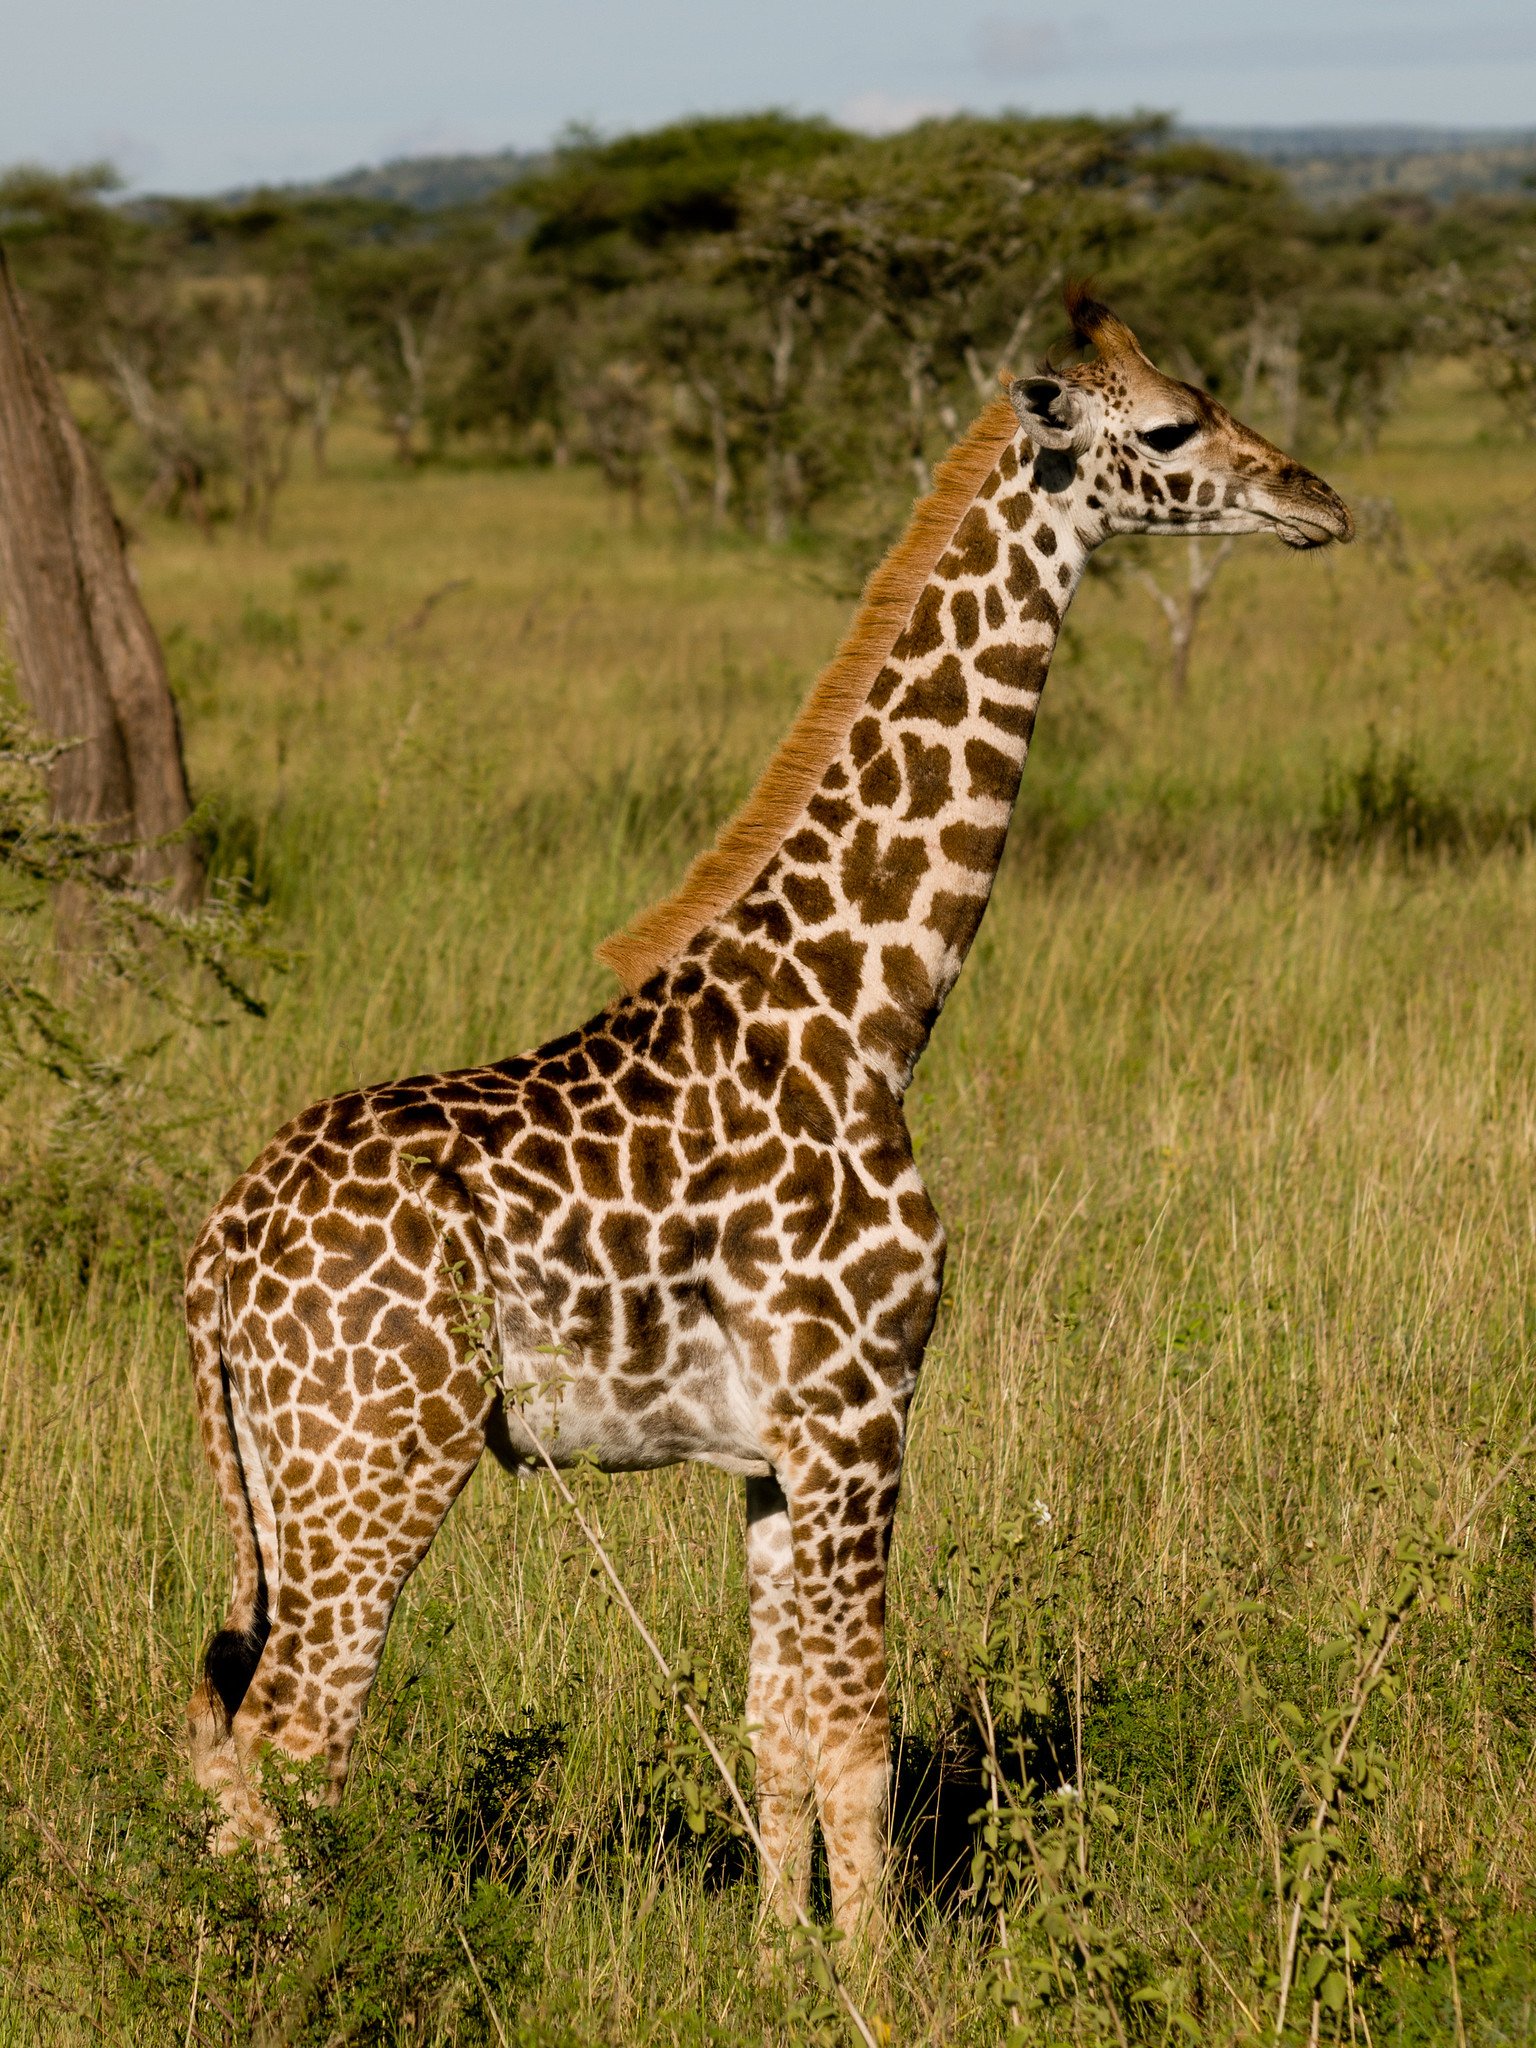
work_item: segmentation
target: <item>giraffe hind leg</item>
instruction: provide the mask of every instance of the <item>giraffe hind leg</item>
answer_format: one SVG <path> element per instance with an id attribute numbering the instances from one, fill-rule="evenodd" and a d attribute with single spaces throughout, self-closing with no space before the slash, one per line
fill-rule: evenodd
<path id="1" fill-rule="evenodd" d="M 262 1754 L 275 1748 L 294 1761 L 322 1763 L 330 1801 L 339 1800 L 348 1774 L 354 1741 L 379 1664 L 398 1595 L 427 1550 L 484 1448 L 484 1430 L 468 1428 L 431 1453 L 414 1430 L 389 1448 L 398 1455 L 391 1472 L 378 1456 L 369 1473 L 369 1506 L 361 1512 L 343 1496 L 318 1500 L 304 1509 L 291 1504 L 302 1491 L 281 1463 L 273 1474 L 285 1503 L 276 1532 L 281 1589 L 266 1639 L 233 1719 L 234 1750 L 242 1777 L 252 1788 L 258 1784 Z M 338 1525 L 343 1521 L 361 1524 L 344 1537 Z"/>
<path id="2" fill-rule="evenodd" d="M 189 1743 L 194 1777 L 218 1802 L 226 1817 L 215 1844 L 225 1850 L 247 1836 L 265 1837 L 272 1833 L 272 1822 L 240 1761 L 233 1726 L 265 1651 L 271 1632 L 269 1607 L 279 1585 L 277 1527 L 259 1451 L 236 1391 L 227 1387 L 226 1398 L 241 1478 L 235 1583 L 226 1619 L 205 1650 L 202 1678 L 188 1706 Z"/>
<path id="3" fill-rule="evenodd" d="M 226 1847 L 242 1834 L 262 1831 L 258 1812 L 240 1768 L 233 1739 L 233 1721 L 261 1656 L 268 1632 L 268 1607 L 275 1583 L 275 1526 L 265 1477 L 239 1395 L 227 1371 L 222 1344 L 223 1263 L 221 1250 L 204 1242 L 192 1256 L 187 1294 L 187 1315 L 195 1388 L 205 1452 L 228 1517 L 236 1555 L 234 1584 L 225 1621 L 204 1653 L 202 1673 L 186 1708 L 190 1758 L 195 1781 L 216 1799 L 225 1817 L 217 1842 Z"/>

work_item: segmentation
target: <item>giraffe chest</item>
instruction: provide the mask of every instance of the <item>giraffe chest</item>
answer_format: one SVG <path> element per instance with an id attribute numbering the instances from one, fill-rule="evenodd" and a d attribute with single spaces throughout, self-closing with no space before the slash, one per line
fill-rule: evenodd
<path id="1" fill-rule="evenodd" d="M 737 1067 L 679 1091 L 666 1117 L 615 1119 L 616 1095 L 594 1103 L 560 1140 L 487 1176 L 488 1248 L 508 1440 L 517 1456 L 536 1463 L 542 1442 L 559 1462 L 587 1458 L 616 1471 L 692 1460 L 750 1476 L 773 1470 L 787 1411 L 835 1409 L 851 1396 L 878 1405 L 902 1395 L 906 1296 L 929 1295 L 941 1246 L 908 1154 L 878 1120 L 838 1131 L 836 1096 L 810 1099 L 812 1067 L 798 1080 L 786 1032 L 778 1061 L 756 1052 L 752 1028 L 742 1033 L 743 1055 L 762 1071 Z M 544 1196 L 518 1168 L 530 1156 L 563 1191 L 558 1201 Z M 889 1343 L 861 1325 L 889 1310 Z M 628 1102 L 648 1104 L 648 1090 L 629 1086 Z M 872 1373 L 849 1358 L 868 1349 Z"/>
<path id="2" fill-rule="evenodd" d="M 667 1156 L 694 1154 L 674 1183 L 650 1171 L 661 1152 L 638 1126 L 628 1132 L 621 1187 L 610 1190 L 599 1153 L 573 1149 L 572 1199 L 542 1217 L 516 1198 L 496 1206 L 488 1235 L 500 1373 L 509 1443 L 520 1458 L 538 1464 L 543 1444 L 558 1464 L 587 1459 L 610 1471 L 649 1469 L 680 1461 L 705 1462 L 735 1474 L 766 1476 L 772 1468 L 770 1412 L 778 1375 L 764 1340 L 763 1316 L 820 1262 L 805 1241 L 805 1188 L 784 1183 L 797 1172 L 795 1153 L 781 1140 L 686 1148 L 675 1133 L 666 1134 Z M 838 1168 L 822 1154 L 823 1171 L 813 1172 L 802 1146 L 797 1171 L 817 1187 L 836 1188 Z"/>
<path id="3" fill-rule="evenodd" d="M 609 1310 L 618 1317 L 645 1318 L 615 1344 L 599 1350 L 578 1318 L 549 1318 L 550 1337 L 533 1342 L 538 1330 L 521 1300 L 505 1303 L 498 1318 L 507 1438 L 513 1452 L 531 1467 L 542 1465 L 541 1445 L 558 1466 L 586 1460 L 608 1471 L 647 1470 L 678 1462 L 698 1462 L 746 1476 L 765 1476 L 772 1470 L 759 1427 L 759 1407 L 729 1334 L 706 1304 L 699 1288 L 655 1286 L 638 1297 L 614 1289 Z"/>

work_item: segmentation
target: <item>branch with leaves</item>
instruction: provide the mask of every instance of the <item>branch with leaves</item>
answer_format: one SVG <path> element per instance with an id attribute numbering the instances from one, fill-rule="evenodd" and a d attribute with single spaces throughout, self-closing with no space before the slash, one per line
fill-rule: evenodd
<path id="1" fill-rule="evenodd" d="M 185 911 L 171 904 L 164 887 L 135 881 L 131 865 L 135 842 L 104 839 L 90 828 L 53 818 L 48 789 L 48 770 L 76 742 L 48 743 L 39 737 L 14 702 L 0 695 L 0 1073 L 36 1070 L 71 1088 L 98 1093 L 123 1081 L 127 1064 L 104 1049 L 86 1001 L 106 984 L 131 990 L 179 1021 L 213 1022 L 204 998 L 213 992 L 219 1007 L 263 1017 L 266 1005 L 250 984 L 254 969 L 282 965 L 282 955 L 264 941 L 260 916 L 232 890 L 213 890 L 200 908 Z M 63 975 L 53 942 L 52 906 L 68 932 Z"/>

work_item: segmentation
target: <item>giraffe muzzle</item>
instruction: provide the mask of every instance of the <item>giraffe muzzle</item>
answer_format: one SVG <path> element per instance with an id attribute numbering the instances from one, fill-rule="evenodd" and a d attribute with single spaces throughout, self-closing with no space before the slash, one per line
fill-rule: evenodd
<path id="1" fill-rule="evenodd" d="M 1355 534 L 1352 516 L 1343 501 L 1335 499 L 1330 506 L 1302 511 L 1290 509 L 1275 515 L 1275 530 L 1282 543 L 1296 551 L 1317 550 L 1333 543 L 1348 544 Z"/>

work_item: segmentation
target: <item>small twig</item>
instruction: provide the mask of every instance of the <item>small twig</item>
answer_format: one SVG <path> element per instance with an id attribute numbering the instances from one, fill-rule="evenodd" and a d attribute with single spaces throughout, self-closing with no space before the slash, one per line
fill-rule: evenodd
<path id="1" fill-rule="evenodd" d="M 196 2012 L 206 1931 L 206 1914 L 199 1914 L 198 1942 L 184 2048 L 190 2048 L 194 2038 Z"/>
<path id="2" fill-rule="evenodd" d="M 1000 1793 L 1001 1769 L 997 1748 L 995 1724 L 985 1680 L 978 1680 L 976 1690 L 983 1716 L 982 1733 L 987 1766 L 988 1806 L 995 1827 L 1000 1829 L 1001 1819 Z M 1016 1976 L 1009 1936 L 1006 1906 L 1000 1898 L 997 1910 L 999 1946 L 1007 1973 L 1010 1993 L 1016 1992 Z M 1011 1997 L 1008 2010 L 1011 2027 L 1017 2032 L 1023 2023 L 1016 1997 Z"/>
<path id="3" fill-rule="evenodd" d="M 467 1958 L 499 2040 L 504 2048 L 509 2048 L 508 2039 L 501 2020 L 492 2001 L 487 1987 L 462 1927 L 457 1927 L 456 1931 Z"/>
<path id="4" fill-rule="evenodd" d="M 989 1809 L 996 1819 L 1001 1810 L 997 1789 L 1002 1777 L 996 1744 L 995 1724 L 985 1679 L 976 1679 L 975 1694 L 984 1714 L 982 1732 L 989 1787 Z M 1061 1903 L 1065 1888 L 1047 1860 L 1022 1805 L 1014 1809 L 1035 1876 L 1038 1893 Z M 1075 1913 L 1066 1912 L 1072 1946 L 1076 1951 L 1086 1981 L 1091 1983 L 1094 1973 L 1092 1952 Z M 1128 2037 L 1113 1994 L 1106 1996 L 1105 2007 L 1122 2047 L 1126 2048 Z M 1000 1939 L 1006 1954 L 1007 1936 L 1004 1912 L 998 1908 Z M 1018 2027 L 1018 2008 L 1010 2004 L 1010 2019 Z M 1010 1986 L 1013 1981 L 1012 1957 L 1007 1956 Z M 1080 1776 L 1076 1795 L 1082 1799 L 1084 1791 Z M 1082 1869 L 1083 1844 L 1079 1842 L 1079 1865 Z"/>
<path id="5" fill-rule="evenodd" d="M 386 636 L 385 646 L 392 647 L 401 640 L 421 630 L 439 604 L 450 595 L 471 586 L 472 578 L 459 577 L 450 580 L 428 593 L 413 613 Z"/>
<path id="6" fill-rule="evenodd" d="M 1015 369 L 1015 356 L 1023 344 L 1041 308 L 1057 289 L 1062 277 L 1060 265 L 1048 269 L 1022 309 L 1010 334 L 996 358 L 992 372 L 988 375 L 974 346 L 968 346 L 964 352 L 967 368 L 980 397 L 989 398 L 1003 379 Z"/>
<path id="7" fill-rule="evenodd" d="M 1154 1878 L 1168 1903 L 1226 1990 L 1256 2033 L 1262 2022 L 1242 1998 L 1214 1955 L 1206 1946 L 1194 1925 L 1167 1886 L 1158 1879 Z"/>
<path id="8" fill-rule="evenodd" d="M 1457 1965 L 1454 1939 L 1446 1922 L 1437 1905 L 1435 1911 L 1445 1949 L 1449 1968 L 1456 2030 L 1457 2048 L 1467 2048 L 1467 2040 Z"/>

